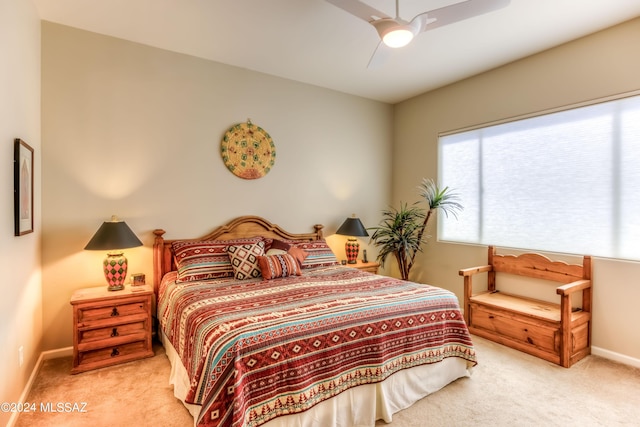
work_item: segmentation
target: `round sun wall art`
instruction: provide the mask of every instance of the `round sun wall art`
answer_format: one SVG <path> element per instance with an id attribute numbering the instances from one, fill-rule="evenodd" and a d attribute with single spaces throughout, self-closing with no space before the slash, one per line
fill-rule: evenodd
<path id="1" fill-rule="evenodd" d="M 274 143 L 268 133 L 263 129 L 255 125 L 250 120 L 245 123 L 236 124 L 229 129 L 224 136 L 221 145 L 221 153 L 223 161 L 226 166 L 232 173 L 241 178 L 246 179 L 257 179 L 266 175 L 271 169 L 275 162 L 276 152 Z"/>

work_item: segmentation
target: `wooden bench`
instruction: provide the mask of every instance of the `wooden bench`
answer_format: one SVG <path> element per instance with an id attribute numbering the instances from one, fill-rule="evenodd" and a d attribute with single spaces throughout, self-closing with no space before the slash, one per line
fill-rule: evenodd
<path id="1" fill-rule="evenodd" d="M 459 274 L 464 277 L 464 317 L 471 333 L 536 356 L 567 368 L 591 353 L 592 284 L 591 279 L 591 258 L 584 255 L 582 265 L 572 264 L 552 260 L 539 254 L 507 255 L 497 255 L 495 248 L 490 246 L 488 250 L 488 265 L 459 270 Z M 496 272 L 562 283 L 555 289 L 560 298 L 559 304 L 502 292 L 496 288 Z M 476 274 L 487 272 L 487 291 L 473 294 L 472 279 Z M 572 294 L 582 292 L 581 307 L 572 307 Z"/>

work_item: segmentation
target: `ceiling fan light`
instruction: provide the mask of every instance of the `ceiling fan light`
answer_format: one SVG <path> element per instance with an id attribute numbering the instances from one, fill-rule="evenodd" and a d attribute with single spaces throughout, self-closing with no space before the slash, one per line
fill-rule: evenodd
<path id="1" fill-rule="evenodd" d="M 392 30 L 384 34 L 382 37 L 383 42 L 388 46 L 392 48 L 396 48 L 403 47 L 410 43 L 414 36 L 413 32 L 405 28 L 400 27 Z"/>
<path id="2" fill-rule="evenodd" d="M 416 33 L 414 29 L 409 25 L 407 23 L 390 18 L 383 18 L 372 22 L 372 24 L 375 28 L 383 42 L 387 47 L 397 48 L 405 46 L 412 40 Z"/>

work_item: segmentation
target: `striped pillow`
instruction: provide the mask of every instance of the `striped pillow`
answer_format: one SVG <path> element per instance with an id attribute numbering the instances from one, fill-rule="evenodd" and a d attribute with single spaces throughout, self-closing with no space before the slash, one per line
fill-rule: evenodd
<path id="1" fill-rule="evenodd" d="M 285 277 L 296 275 L 301 275 L 300 266 L 294 257 L 286 253 L 284 254 L 278 254 L 258 257 L 258 262 L 261 273 L 264 279 L 268 280 L 276 278 Z"/>
<path id="2" fill-rule="evenodd" d="M 177 283 L 211 279 L 233 277 L 234 271 L 225 248 L 230 245 L 249 244 L 254 244 L 263 240 L 260 236 L 252 238 L 227 240 L 189 241 L 176 241 L 172 243 L 172 249 L 177 269 Z"/>
<path id="3" fill-rule="evenodd" d="M 324 239 L 318 240 L 300 243 L 291 242 L 293 247 L 301 249 L 307 253 L 306 258 L 301 262 L 301 266 L 303 269 L 324 266 L 338 265 L 339 263 L 335 255 Z"/>

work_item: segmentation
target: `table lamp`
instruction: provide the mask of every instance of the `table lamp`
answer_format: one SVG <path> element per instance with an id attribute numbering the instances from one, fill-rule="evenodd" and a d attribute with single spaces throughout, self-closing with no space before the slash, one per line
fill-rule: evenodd
<path id="1" fill-rule="evenodd" d="M 357 218 L 354 213 L 351 217 L 346 219 L 336 232 L 336 234 L 349 236 L 345 246 L 345 250 L 348 264 L 353 264 L 357 263 L 357 260 L 360 246 L 355 237 L 360 237 L 369 236 L 365 228 L 359 218 Z"/>
<path id="2" fill-rule="evenodd" d="M 123 249 L 142 246 L 142 242 L 138 238 L 127 225 L 124 221 L 120 220 L 114 214 L 110 221 L 105 221 L 100 227 L 84 249 L 87 250 L 104 250 L 108 251 L 103 263 L 105 276 L 108 283 L 108 291 L 115 291 L 123 289 L 128 267 L 128 262 L 123 252 Z"/>

